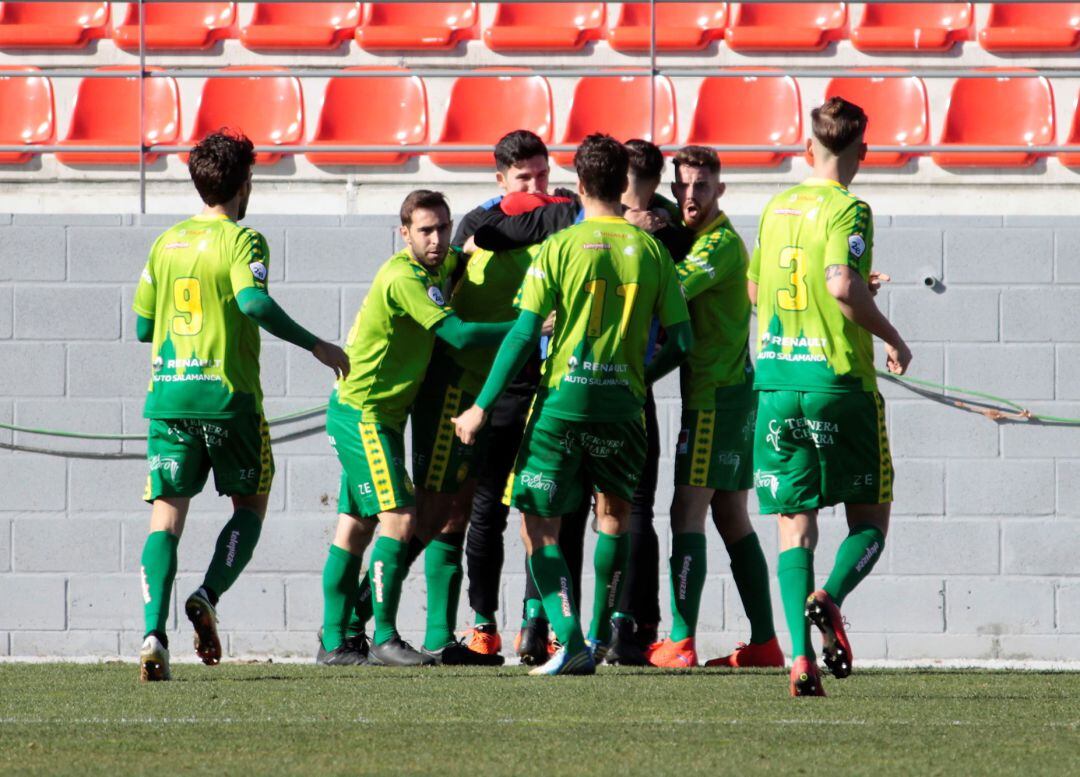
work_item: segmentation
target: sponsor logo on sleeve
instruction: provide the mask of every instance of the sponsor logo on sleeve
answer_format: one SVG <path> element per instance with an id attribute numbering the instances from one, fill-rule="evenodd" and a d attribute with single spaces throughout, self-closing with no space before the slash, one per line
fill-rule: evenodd
<path id="1" fill-rule="evenodd" d="M 263 262 L 259 261 L 249 263 L 249 269 L 251 270 L 253 277 L 260 281 L 265 281 L 268 273 L 267 268 Z"/>
<path id="2" fill-rule="evenodd" d="M 441 307 L 444 306 L 445 302 L 444 297 L 440 289 L 434 286 L 430 286 L 427 293 L 432 302 Z"/>
<path id="3" fill-rule="evenodd" d="M 153 285 L 153 279 L 149 272 L 148 268 L 144 267 L 142 271 L 141 276 L 142 280 L 148 284 Z"/>
<path id="4" fill-rule="evenodd" d="M 862 235 L 858 234 L 850 235 L 848 240 L 850 253 L 857 258 L 861 257 L 865 251 L 866 247 L 865 241 Z"/>

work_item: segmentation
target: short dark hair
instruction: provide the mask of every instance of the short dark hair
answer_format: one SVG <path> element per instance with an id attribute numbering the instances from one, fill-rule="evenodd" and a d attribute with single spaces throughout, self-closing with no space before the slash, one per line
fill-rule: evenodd
<path id="1" fill-rule="evenodd" d="M 609 135 L 597 133 L 586 136 L 575 152 L 574 163 L 577 174 L 586 194 L 591 197 L 608 202 L 618 202 L 628 184 L 629 155 L 625 146 Z"/>
<path id="2" fill-rule="evenodd" d="M 811 111 L 812 128 L 815 138 L 826 148 L 835 154 L 839 154 L 864 135 L 868 120 L 867 116 L 861 107 L 837 95 Z"/>
<path id="3" fill-rule="evenodd" d="M 400 219 L 403 226 L 411 225 L 413 212 L 418 209 L 435 210 L 441 208 L 445 209 L 447 216 L 450 217 L 450 208 L 442 192 L 423 189 L 411 191 L 405 198 L 400 209 Z"/>
<path id="4" fill-rule="evenodd" d="M 628 152 L 629 164 L 629 171 L 641 179 L 658 181 L 661 177 L 663 168 L 663 156 L 658 146 L 648 141 L 641 139 L 631 139 L 624 144 Z"/>
<path id="5" fill-rule="evenodd" d="M 542 139 L 532 131 L 521 129 L 509 132 L 500 139 L 495 146 L 494 154 L 497 170 L 504 172 L 518 163 L 537 156 L 548 158 L 548 149 Z"/>
<path id="6" fill-rule="evenodd" d="M 204 204 L 211 206 L 219 205 L 232 199 L 248 179 L 255 159 L 252 141 L 241 132 L 224 128 L 203 138 L 190 152 L 188 162 L 189 174 Z"/>
<path id="7" fill-rule="evenodd" d="M 719 174 L 721 167 L 721 163 L 718 155 L 715 150 L 707 146 L 695 145 L 688 145 L 678 150 L 672 160 L 675 171 L 675 176 L 677 181 L 681 180 L 680 175 L 680 168 L 684 166 L 706 169 L 715 174 Z"/>

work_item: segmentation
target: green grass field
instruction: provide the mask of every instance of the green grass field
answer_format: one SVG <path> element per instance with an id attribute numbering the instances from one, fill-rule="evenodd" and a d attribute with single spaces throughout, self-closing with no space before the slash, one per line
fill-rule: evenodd
<path id="1" fill-rule="evenodd" d="M 404 670 L 260 664 L 174 667 L 174 682 L 140 686 L 134 664 L 0 664 L 0 774 L 290 774 L 483 775 L 726 774 L 771 773 L 788 775 L 873 774 L 1080 774 L 1080 673 L 886 670 L 864 670 L 843 681 L 826 681 L 830 699 L 788 699 L 785 674 L 702 670 L 678 673 L 607 669 L 591 678 L 529 678 L 522 668 Z"/>

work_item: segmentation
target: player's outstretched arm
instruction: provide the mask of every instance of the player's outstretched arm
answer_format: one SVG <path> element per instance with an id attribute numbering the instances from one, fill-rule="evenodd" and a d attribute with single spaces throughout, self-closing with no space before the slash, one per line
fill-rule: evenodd
<path id="1" fill-rule="evenodd" d="M 271 334 L 311 352 L 320 362 L 329 367 L 340 377 L 347 377 L 349 370 L 349 358 L 339 346 L 324 341 L 295 322 L 276 302 L 265 290 L 257 287 L 248 287 L 239 291 L 236 298 L 241 312 Z"/>
<path id="2" fill-rule="evenodd" d="M 511 330 L 514 325 L 514 321 L 492 323 L 470 322 L 463 321 L 454 314 L 450 314 L 436 324 L 433 331 L 437 336 L 456 348 L 463 348 L 496 345 L 502 342 L 504 338 Z"/>
<path id="3" fill-rule="evenodd" d="M 898 375 L 904 374 L 912 358 L 911 352 L 899 333 L 875 305 L 871 288 L 857 271 L 845 265 L 836 264 L 825 268 L 828 291 L 837 301 L 843 315 L 852 322 L 862 327 L 885 343 L 888 371 Z"/>
<path id="4" fill-rule="evenodd" d="M 656 357 L 646 366 L 645 375 L 646 383 L 651 384 L 676 368 L 686 359 L 693 345 L 693 335 L 691 323 L 687 321 L 683 321 L 666 328 L 667 339 Z"/>
<path id="5" fill-rule="evenodd" d="M 154 332 L 154 320 L 137 314 L 136 323 L 136 336 L 139 342 L 146 343 L 152 343 Z"/>
<path id="6" fill-rule="evenodd" d="M 520 371 L 539 342 L 541 329 L 545 319 L 531 311 L 522 311 L 502 343 L 483 387 L 474 405 L 454 419 L 457 435 L 465 444 L 473 444 L 479 431 L 487 420 L 487 411 Z"/>
<path id="7" fill-rule="evenodd" d="M 518 215 L 508 215 L 496 207 L 479 217 L 477 228 L 473 236 L 474 242 L 478 247 L 492 251 L 503 251 L 535 244 L 541 242 L 551 235 L 574 224 L 579 208 L 578 204 L 573 202 L 558 202 L 542 206 Z"/>

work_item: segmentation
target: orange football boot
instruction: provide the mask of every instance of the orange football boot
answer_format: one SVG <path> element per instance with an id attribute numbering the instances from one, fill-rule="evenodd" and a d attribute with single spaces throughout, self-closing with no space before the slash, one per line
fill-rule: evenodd
<path id="1" fill-rule="evenodd" d="M 826 696 L 821 683 L 817 667 L 813 660 L 804 656 L 798 656 L 794 661 L 790 676 L 790 693 L 792 697 L 807 696 Z"/>
<path id="2" fill-rule="evenodd" d="M 848 677 L 852 670 L 853 655 L 850 642 L 846 634 L 844 621 L 839 608 L 828 593 L 820 589 L 808 596 L 805 612 L 806 616 L 821 632 L 823 641 L 822 652 L 823 661 L 835 678 L 840 679 Z"/>
<path id="3" fill-rule="evenodd" d="M 484 655 L 500 655 L 502 647 L 502 642 L 500 634 L 496 631 L 490 633 L 479 628 L 471 628 L 466 633 L 467 641 L 466 645 L 469 650 Z"/>
<path id="4" fill-rule="evenodd" d="M 651 646 L 647 652 L 647 657 L 651 665 L 660 668 L 689 668 L 698 666 L 698 659 L 693 636 L 675 642 L 669 638 Z"/>
<path id="5" fill-rule="evenodd" d="M 764 643 L 738 643 L 734 652 L 729 655 L 712 659 L 705 663 L 706 667 L 752 668 L 775 667 L 784 667 L 784 655 L 776 636 Z"/>

